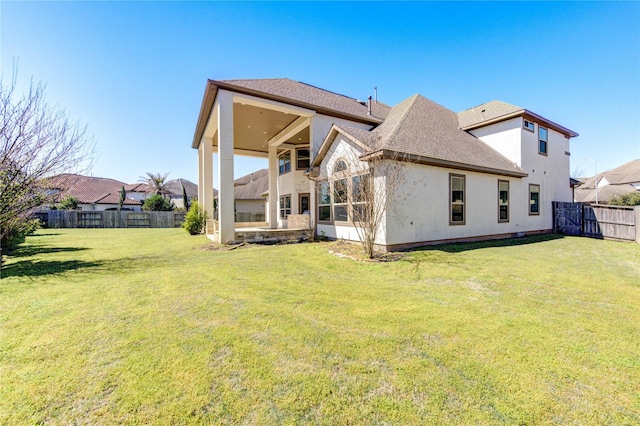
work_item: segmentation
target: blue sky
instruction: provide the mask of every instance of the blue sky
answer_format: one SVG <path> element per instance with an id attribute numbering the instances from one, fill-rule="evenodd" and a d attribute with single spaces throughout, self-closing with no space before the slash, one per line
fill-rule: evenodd
<path id="1" fill-rule="evenodd" d="M 95 137 L 98 155 L 92 174 L 134 183 L 146 172 L 170 172 L 169 178 L 185 178 L 197 183 L 197 152 L 190 147 L 207 79 L 267 78 L 286 77 L 356 98 L 367 98 L 377 85 L 379 99 L 391 105 L 418 93 L 456 112 L 495 99 L 518 105 L 580 133 L 571 143 L 571 170 L 593 175 L 594 164 L 584 158 L 595 159 L 600 172 L 640 157 L 640 2 L 492 2 L 331 3 L 261 2 L 18 2 L 0 1 L 0 44 L 3 80 L 8 82 L 16 61 L 21 86 L 32 79 L 46 83 L 47 100 L 64 108 L 72 118 L 87 124 Z M 235 175 L 240 176 L 266 165 L 264 161 L 237 157 Z"/>

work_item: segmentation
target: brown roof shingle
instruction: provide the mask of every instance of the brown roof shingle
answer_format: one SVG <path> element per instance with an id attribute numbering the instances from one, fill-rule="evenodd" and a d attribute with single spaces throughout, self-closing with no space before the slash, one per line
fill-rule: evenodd
<path id="1" fill-rule="evenodd" d="M 237 200 L 258 200 L 263 198 L 262 194 L 268 191 L 269 182 L 268 169 L 262 169 L 237 179 L 234 182 L 234 198 Z"/>
<path id="2" fill-rule="evenodd" d="M 373 130 L 368 132 L 360 129 L 334 127 L 340 131 L 348 134 L 369 147 L 369 152 L 364 156 L 379 153 L 397 158 L 403 158 L 425 164 L 513 176 L 527 176 L 524 171 L 505 157 L 475 137 L 458 128 L 458 117 L 455 113 L 419 95 L 414 95 L 394 107 L 389 113 L 385 122 Z M 323 149 L 314 162 L 316 166 L 327 149 Z"/>
<path id="3" fill-rule="evenodd" d="M 72 196 L 78 199 L 80 203 L 87 204 L 91 204 L 111 193 L 117 193 L 125 185 L 124 183 L 113 179 L 85 176 L 74 174 L 62 174 L 52 178 L 50 187 L 61 190 L 58 196 L 58 201 L 70 196 Z"/>
<path id="4" fill-rule="evenodd" d="M 285 78 L 275 78 L 273 79 L 253 79 L 225 80 L 218 82 L 220 86 L 224 85 L 230 88 L 242 88 L 288 100 L 305 104 L 314 108 L 318 108 L 343 114 L 348 114 L 370 120 L 383 120 L 390 110 L 389 106 L 379 102 L 372 101 L 372 114 L 368 115 L 368 106 L 366 100 L 360 101 L 354 98 L 339 94 L 304 83 Z"/>

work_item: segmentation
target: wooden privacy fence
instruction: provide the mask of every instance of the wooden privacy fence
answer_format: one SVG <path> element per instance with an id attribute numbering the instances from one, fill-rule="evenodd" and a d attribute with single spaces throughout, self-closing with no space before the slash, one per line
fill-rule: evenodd
<path id="1" fill-rule="evenodd" d="M 554 219 L 553 228 L 555 233 L 567 235 L 572 235 L 628 241 L 634 241 L 640 243 L 640 206 L 632 207 L 601 205 L 593 205 L 577 203 L 553 202 Z"/>
<path id="2" fill-rule="evenodd" d="M 167 212 L 151 211 L 145 212 L 123 211 L 79 211 L 57 210 L 39 211 L 35 214 L 47 228 L 171 228 L 180 227 L 184 221 L 186 212 Z"/>

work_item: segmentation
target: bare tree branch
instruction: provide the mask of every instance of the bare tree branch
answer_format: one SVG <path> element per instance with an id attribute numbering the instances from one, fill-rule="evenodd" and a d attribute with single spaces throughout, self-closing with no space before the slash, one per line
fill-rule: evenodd
<path id="1" fill-rule="evenodd" d="M 85 173 L 91 168 L 94 157 L 94 148 L 93 139 L 86 127 L 70 119 L 64 110 L 51 106 L 45 100 L 44 85 L 31 83 L 28 91 L 20 96 L 17 92 L 15 78 L 9 86 L 0 78 L 0 233 L 3 239 L 11 230 L 26 220 L 34 208 L 51 201 L 53 180 L 49 179 L 61 173 Z M 66 188 L 54 188 L 61 190 Z"/>

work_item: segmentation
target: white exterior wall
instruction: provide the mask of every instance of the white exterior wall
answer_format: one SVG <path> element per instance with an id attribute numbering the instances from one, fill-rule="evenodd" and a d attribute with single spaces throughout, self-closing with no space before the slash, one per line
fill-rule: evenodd
<path id="1" fill-rule="evenodd" d="M 147 197 L 150 194 L 148 194 L 144 192 L 135 192 L 130 191 L 126 192 L 126 197 L 134 200 L 143 202 Z"/>
<path id="2" fill-rule="evenodd" d="M 117 209 L 119 204 L 79 204 L 79 210 L 84 211 L 105 211 L 108 209 Z M 123 210 L 127 209 L 129 211 L 142 211 L 141 206 L 137 205 L 124 205 Z"/>
<path id="3" fill-rule="evenodd" d="M 570 158 L 566 153 L 570 152 L 570 140 L 560 133 L 542 124 L 548 131 L 547 155 L 539 155 L 539 129 L 540 123 L 534 121 L 534 132 L 527 130 L 523 127 L 523 117 L 517 117 L 512 119 L 473 130 L 472 134 L 521 167 L 528 175 L 523 180 L 528 200 L 528 184 L 535 184 L 540 185 L 540 215 L 532 217 L 532 221 L 537 222 L 538 229 L 551 229 L 553 225 L 552 201 L 572 202 L 574 198 L 569 184 L 570 170 Z"/>
<path id="4" fill-rule="evenodd" d="M 311 162 L 319 150 L 322 143 L 329 132 L 330 128 L 334 123 L 338 126 L 345 126 L 367 130 L 370 130 L 373 126 L 367 124 L 355 122 L 343 119 L 318 114 L 313 116 L 310 130 L 311 146 L 310 148 L 311 152 Z"/>
<path id="5" fill-rule="evenodd" d="M 388 212 L 386 240 L 386 245 L 404 244 L 500 235 L 544 230 L 549 229 L 541 223 L 539 216 L 530 216 L 528 212 L 528 185 L 524 179 L 414 164 L 406 164 L 406 181 L 403 189 L 396 192 L 394 201 Z M 450 174 L 465 175 L 465 225 L 449 225 L 449 178 Z M 498 180 L 505 180 L 509 182 L 509 222 L 498 222 Z"/>
<path id="6" fill-rule="evenodd" d="M 339 133 L 336 139 L 327 153 L 320 167 L 319 180 L 332 180 L 334 169 L 337 161 L 343 160 L 348 164 L 349 170 L 348 175 L 366 173 L 368 164 L 357 159 L 361 153 L 361 150 Z M 317 227 L 317 234 L 326 237 L 333 239 L 341 239 L 359 242 L 360 238 L 355 226 L 351 224 L 343 222 L 330 223 L 322 222 L 318 222 Z M 376 244 L 385 244 L 385 240 L 384 223 L 376 238 Z M 384 179 L 377 176 L 374 180 L 374 185 L 384 185 Z"/>
<path id="7" fill-rule="evenodd" d="M 469 132 L 500 153 L 518 166 L 522 166 L 522 145 L 521 141 L 522 137 L 522 118 L 518 117 L 509 120 L 493 124 L 480 128 L 472 130 Z"/>
<path id="8" fill-rule="evenodd" d="M 304 170 L 296 170 L 296 149 L 291 149 L 292 166 L 291 172 L 278 176 L 277 183 L 278 204 L 281 195 L 291 195 L 291 208 L 292 214 L 298 214 L 299 210 L 299 194 L 304 193 L 310 193 L 310 199 L 311 225 L 315 223 L 316 200 L 314 183 L 304 176 Z M 333 124 L 364 129 L 372 129 L 371 125 L 356 122 L 320 114 L 316 114 L 311 119 L 310 130 L 310 161 L 312 162 L 330 129 Z M 278 227 L 287 227 L 288 221 L 279 218 L 279 205 L 278 206 Z"/>
<path id="9" fill-rule="evenodd" d="M 278 227 L 287 227 L 289 221 L 280 219 L 279 215 L 279 197 L 285 195 L 291 195 L 291 214 L 298 214 L 299 210 L 299 194 L 304 193 L 309 193 L 311 199 L 313 196 L 312 188 L 310 184 L 310 180 L 304 175 L 304 170 L 296 170 L 297 161 L 296 154 L 296 150 L 292 148 L 291 153 L 292 163 L 290 172 L 278 176 L 277 187 L 278 199 L 277 197 L 278 209 Z"/>
<path id="10" fill-rule="evenodd" d="M 265 200 L 249 200 L 241 199 L 239 200 L 235 200 L 235 209 L 236 213 L 260 213 L 265 214 Z"/>

